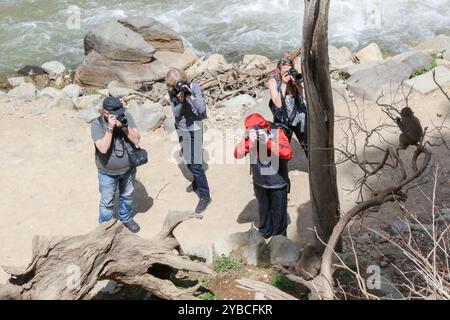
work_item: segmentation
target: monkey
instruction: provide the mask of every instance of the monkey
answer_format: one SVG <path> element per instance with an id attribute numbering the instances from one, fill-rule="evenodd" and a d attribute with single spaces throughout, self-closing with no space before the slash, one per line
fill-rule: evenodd
<path id="1" fill-rule="evenodd" d="M 399 145 L 400 149 L 405 150 L 408 146 L 412 145 L 416 146 L 422 138 L 423 134 L 423 129 L 421 125 L 420 120 L 415 116 L 411 108 L 405 107 L 400 111 L 401 118 L 397 117 L 396 122 L 402 133 L 400 134 L 399 139 Z"/>
<path id="2" fill-rule="evenodd" d="M 311 244 L 307 244 L 303 250 L 300 258 L 297 263 L 295 267 L 295 272 L 300 276 L 306 280 L 312 280 L 318 273 L 320 268 L 321 260 L 318 254 L 317 250 L 315 246 Z"/>

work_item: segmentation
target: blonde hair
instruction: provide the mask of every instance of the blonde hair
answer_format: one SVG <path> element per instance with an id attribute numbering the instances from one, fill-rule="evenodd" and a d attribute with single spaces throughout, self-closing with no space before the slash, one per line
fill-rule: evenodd
<path id="1" fill-rule="evenodd" d="M 179 69 L 175 68 L 172 68 L 166 73 L 165 78 L 165 83 L 169 90 L 174 90 L 176 86 L 176 85 L 180 80 L 185 82 L 189 81 L 188 80 L 187 74 L 183 71 Z"/>

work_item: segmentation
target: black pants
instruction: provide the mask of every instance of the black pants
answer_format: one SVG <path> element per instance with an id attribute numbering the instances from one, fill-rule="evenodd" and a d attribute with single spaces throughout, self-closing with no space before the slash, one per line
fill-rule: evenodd
<path id="1" fill-rule="evenodd" d="M 260 223 L 258 228 L 263 237 L 267 238 L 278 235 L 287 235 L 287 187 L 280 189 L 272 189 L 264 188 L 254 184 L 254 191 L 258 202 Z"/>
<path id="2" fill-rule="evenodd" d="M 205 172 L 203 166 L 203 134 L 202 130 L 193 131 L 189 131 L 177 130 L 180 144 L 182 149 L 183 159 L 188 168 L 191 172 L 195 180 L 192 183 L 194 188 L 198 190 L 200 198 L 210 198 L 210 192 L 208 183 Z"/>
<path id="3" fill-rule="evenodd" d="M 305 125 L 304 132 L 301 132 L 301 121 L 296 127 L 289 125 L 289 129 L 292 130 L 293 134 L 295 134 L 296 137 L 303 149 L 305 153 L 306 157 L 308 157 L 308 145 L 307 128 Z M 290 142 L 292 138 L 292 134 L 289 138 L 289 140 Z"/>

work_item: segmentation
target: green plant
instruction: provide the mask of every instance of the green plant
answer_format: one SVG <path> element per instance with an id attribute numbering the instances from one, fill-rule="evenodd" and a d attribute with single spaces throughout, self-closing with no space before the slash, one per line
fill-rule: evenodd
<path id="1" fill-rule="evenodd" d="M 412 74 L 410 78 L 421 75 L 428 72 L 437 67 L 437 59 L 439 59 L 441 57 L 442 53 L 434 53 L 430 56 L 432 57 L 432 61 L 431 66 L 423 68 L 415 69 Z"/>
<path id="2" fill-rule="evenodd" d="M 294 286 L 293 282 L 284 275 L 279 273 L 277 273 L 273 275 L 271 281 L 272 286 L 273 286 L 281 290 L 286 292 L 291 290 L 295 287 Z"/>
<path id="3" fill-rule="evenodd" d="M 202 300 L 215 300 L 216 298 L 214 294 L 210 292 L 205 292 L 201 294 L 197 297 L 200 298 Z"/>
<path id="4" fill-rule="evenodd" d="M 239 260 L 231 259 L 230 257 L 222 256 L 216 260 L 214 270 L 218 273 L 222 272 L 235 271 L 242 269 L 242 264 Z"/>

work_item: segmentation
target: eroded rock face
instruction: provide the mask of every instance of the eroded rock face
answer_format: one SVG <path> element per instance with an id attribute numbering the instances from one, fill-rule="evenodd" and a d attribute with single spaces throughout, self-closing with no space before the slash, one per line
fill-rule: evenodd
<path id="1" fill-rule="evenodd" d="M 115 21 L 111 21 L 97 26 L 86 34 L 84 41 L 85 47 L 85 53 L 88 54 L 95 50 L 96 52 L 100 53 L 105 57 L 112 60 L 127 62 L 133 62 L 146 63 L 150 62 L 155 52 L 155 48 L 150 43 L 146 42 L 142 36 L 130 29 Z"/>
<path id="2" fill-rule="evenodd" d="M 119 20 L 119 23 L 139 34 L 158 51 L 168 51 L 182 53 L 184 52 L 183 42 L 180 35 L 170 28 L 169 27 L 150 17 L 141 16 L 139 17 L 132 17 Z"/>

